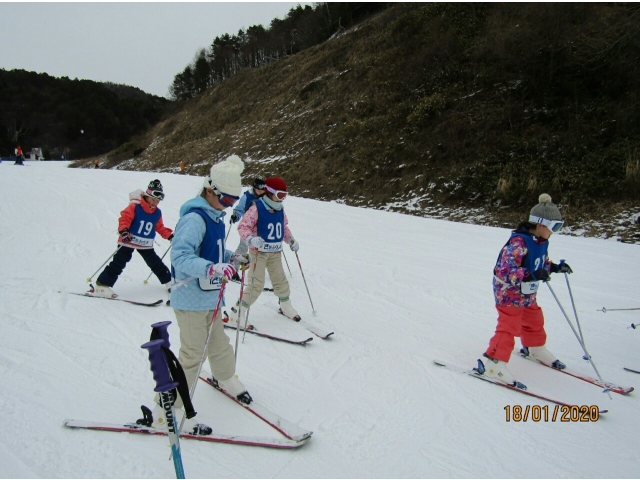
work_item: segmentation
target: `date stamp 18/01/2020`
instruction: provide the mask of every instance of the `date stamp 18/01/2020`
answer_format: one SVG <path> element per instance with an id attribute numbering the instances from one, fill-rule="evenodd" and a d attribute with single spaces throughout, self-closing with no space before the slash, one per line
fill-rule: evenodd
<path id="1" fill-rule="evenodd" d="M 599 420 L 600 412 L 599 407 L 595 405 L 588 406 L 584 405 L 580 406 L 556 405 L 551 408 L 547 405 L 543 406 L 537 405 L 527 405 L 523 406 L 519 405 L 508 405 L 504 407 L 506 418 L 506 422 L 525 422 L 529 421 L 538 422 L 595 422 Z"/>

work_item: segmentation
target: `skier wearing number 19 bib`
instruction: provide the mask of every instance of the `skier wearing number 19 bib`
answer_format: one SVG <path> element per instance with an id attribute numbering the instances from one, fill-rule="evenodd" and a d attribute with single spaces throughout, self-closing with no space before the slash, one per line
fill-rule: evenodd
<path id="1" fill-rule="evenodd" d="M 171 275 L 169 270 L 154 250 L 154 240 L 156 232 L 166 239 L 171 240 L 173 236 L 173 231 L 164 225 L 161 211 L 158 207 L 159 202 L 164 199 L 163 187 L 158 179 L 151 181 L 146 191 L 137 190 L 129 194 L 130 203 L 120 214 L 118 229 L 119 235 L 118 243 L 119 247 L 111 262 L 107 265 L 97 279 L 94 295 L 111 298 L 118 296 L 113 292 L 112 288 L 128 262 L 136 249 L 156 276 L 168 288 L 171 281 Z"/>
<path id="2" fill-rule="evenodd" d="M 551 235 L 560 230 L 563 224 L 561 213 L 556 205 L 552 203 L 550 195 L 542 194 L 539 198 L 539 203 L 531 209 L 529 220 L 519 224 L 499 254 L 494 270 L 493 288 L 498 318 L 496 330 L 482 359 L 478 363 L 478 372 L 519 388 L 526 389 L 526 386 L 518 382 L 507 366 L 515 344 L 514 337 L 520 336 L 522 345 L 521 354 L 558 369 L 564 369 L 565 365 L 546 348 L 546 336 L 543 313 L 537 303 L 536 294 L 541 283 L 549 280 L 550 273 L 573 273 L 567 263 L 553 264 L 548 257 L 548 246 Z"/>
<path id="3" fill-rule="evenodd" d="M 238 226 L 239 236 L 248 244 L 251 263 L 248 269 L 248 278 L 242 299 L 243 305 L 241 311 L 244 317 L 250 302 L 254 303 L 262 292 L 265 281 L 265 268 L 268 272 L 273 286 L 274 294 L 279 298 L 280 312 L 294 321 L 299 321 L 300 317 L 291 304 L 290 295 L 290 289 L 282 264 L 282 253 L 283 243 L 288 244 L 293 252 L 298 252 L 299 244 L 294 238 L 288 226 L 288 219 L 283 207 L 283 201 L 287 195 L 287 186 L 284 180 L 278 177 L 270 177 L 265 180 L 265 195 L 256 200 L 244 215 Z M 230 322 L 235 323 L 237 319 L 237 313 L 230 314 Z M 245 318 L 240 320 L 240 326 L 244 326 Z"/>

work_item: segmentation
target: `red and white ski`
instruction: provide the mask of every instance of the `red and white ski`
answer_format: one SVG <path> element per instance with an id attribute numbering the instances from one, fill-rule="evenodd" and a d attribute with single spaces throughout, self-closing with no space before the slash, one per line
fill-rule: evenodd
<path id="1" fill-rule="evenodd" d="M 135 305 L 150 307 L 154 307 L 163 304 L 163 300 L 159 300 L 152 302 L 144 302 L 125 299 L 117 297 L 115 298 L 103 297 L 91 294 L 90 292 L 80 293 L 72 292 L 68 293 L 75 295 L 88 297 L 93 298 L 98 298 L 106 300 L 111 300 L 124 302 Z"/>
<path id="2" fill-rule="evenodd" d="M 293 441 L 301 441 L 309 439 L 313 432 L 304 429 L 288 421 L 254 401 L 248 405 L 241 402 L 234 396 L 233 396 L 215 384 L 213 380 L 205 374 L 200 376 L 200 379 L 243 407 L 289 439 Z"/>
<path id="3" fill-rule="evenodd" d="M 633 391 L 635 387 L 626 387 L 608 382 L 602 382 L 598 379 L 581 374 L 567 368 L 563 369 L 558 369 L 532 358 L 523 355 L 519 353 L 521 357 L 539 364 L 558 372 L 563 373 L 592 384 L 619 394 L 625 395 Z"/>
<path id="4" fill-rule="evenodd" d="M 301 336 L 297 338 L 292 338 L 288 337 L 280 336 L 274 333 L 269 333 L 259 330 L 255 326 L 251 325 L 249 326 L 252 327 L 247 329 L 246 332 L 255 335 L 273 340 L 279 341 L 292 344 L 301 345 L 305 345 L 314 339 L 311 337 Z M 236 325 L 230 325 L 226 323 L 224 325 L 225 328 L 236 330 Z"/>
<path id="5" fill-rule="evenodd" d="M 185 433 L 181 433 L 180 438 L 185 439 L 219 443 L 282 449 L 293 449 L 301 447 L 308 441 L 309 437 L 304 438 L 300 440 L 293 440 L 285 438 L 256 437 L 237 435 L 226 435 L 213 433 L 210 435 L 196 435 Z M 134 433 L 161 436 L 168 436 L 166 431 L 133 423 L 121 424 L 102 423 L 76 420 L 66 420 L 63 425 L 69 428 L 128 433 Z"/>
<path id="6" fill-rule="evenodd" d="M 466 369 L 455 366 L 443 361 L 437 360 L 433 360 L 434 364 L 440 367 L 444 367 L 455 372 L 467 375 L 508 389 L 514 391 L 559 405 L 564 406 L 573 406 L 572 404 L 551 398 L 534 392 L 528 389 L 526 390 L 510 385 L 480 374 L 476 371 L 472 369 Z M 600 414 L 606 413 L 609 410 L 599 410 Z"/>

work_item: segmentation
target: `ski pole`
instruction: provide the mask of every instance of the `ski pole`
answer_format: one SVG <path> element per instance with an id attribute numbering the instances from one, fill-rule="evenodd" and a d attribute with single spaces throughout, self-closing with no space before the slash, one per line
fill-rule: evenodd
<path id="1" fill-rule="evenodd" d="M 241 284 L 237 316 L 238 315 L 237 319 L 241 319 L 241 314 L 243 294 L 245 277 L 246 268 L 242 270 Z M 238 320 L 236 327 L 236 335 L 235 348 L 234 352 L 236 364 L 237 364 L 237 357 L 239 337 L 240 326 Z"/>
<path id="2" fill-rule="evenodd" d="M 121 247 L 121 245 L 118 245 L 118 246 L 116 249 L 107 259 L 94 273 L 91 277 L 87 278 L 87 282 L 90 283 L 92 280 L 93 276 L 95 276 L 106 264 L 118 251 Z"/>
<path id="3" fill-rule="evenodd" d="M 581 346 L 585 354 L 584 358 L 589 361 L 593 368 L 599 379 L 603 384 L 605 383 L 591 357 L 588 353 L 584 344 L 574 327 L 565 311 L 551 286 L 548 281 L 545 281 L 549 289 L 557 303 L 564 316 L 577 339 Z M 609 389 L 605 388 L 604 393 L 605 391 L 611 400 L 612 398 Z"/>
<path id="4" fill-rule="evenodd" d="M 180 382 L 172 381 L 166 359 L 161 346 L 166 342 L 162 338 L 145 343 L 140 347 L 148 350 L 151 368 L 156 385 L 155 391 L 160 394 L 161 406 L 165 413 L 167 421 L 167 426 L 176 477 L 183 480 L 185 477 L 181 454 L 179 438 L 179 430 L 176 430 L 175 413 L 174 405 L 175 399 L 172 392 L 179 384 Z"/>
<path id="5" fill-rule="evenodd" d="M 304 284 L 312 307 L 312 311 L 314 315 L 316 313 L 310 294 L 301 264 L 299 258 L 298 254 L 296 251 L 295 253 L 298 263 L 303 278 Z"/>
<path id="6" fill-rule="evenodd" d="M 247 308 L 247 312 L 244 324 L 243 333 L 243 337 L 242 342 L 243 344 L 246 334 L 246 329 L 248 322 L 249 315 L 252 302 L 253 294 L 253 287 L 255 279 L 255 272 L 259 255 L 259 251 L 256 251 L 255 260 L 252 271 L 252 279 L 250 283 L 250 292 L 249 303 Z M 240 328 L 239 321 L 240 317 L 238 314 L 238 324 L 237 328 Z"/>
<path id="7" fill-rule="evenodd" d="M 564 274 L 568 290 L 572 305 L 573 310 L 581 340 L 582 340 L 583 344 L 585 343 L 579 320 L 572 293 L 568 277 L 568 273 L 564 271 Z M 564 264 L 566 260 L 561 259 L 559 264 L 560 266 Z M 587 360 L 586 358 L 583 359 Z"/>
<path id="8" fill-rule="evenodd" d="M 630 325 L 631 326 L 626 328 L 631 328 L 635 329 L 639 327 L 640 327 L 640 324 L 633 324 L 633 323 Z"/>
<path id="9" fill-rule="evenodd" d="M 202 354 L 194 381 L 190 388 L 189 397 L 193 399 L 203 364 L 207 355 L 208 347 L 215 320 L 219 312 L 227 282 L 225 278 L 222 279 L 222 284 L 215 308 L 212 316 L 211 323 L 208 330 Z M 187 416 L 184 415 L 181 421 L 179 431 L 181 431 Z"/>
<path id="10" fill-rule="evenodd" d="M 609 309 L 604 307 L 601 309 L 596 310 L 605 313 L 609 311 L 625 311 L 636 310 L 640 310 L 640 307 L 636 308 L 621 308 Z"/>
<path id="11" fill-rule="evenodd" d="M 226 245 L 227 240 L 231 230 L 231 225 L 229 225 L 229 227 L 225 237 L 225 241 L 224 241 Z"/>
<path id="12" fill-rule="evenodd" d="M 281 252 L 287 266 L 287 268 L 289 272 L 291 278 L 293 277 L 289 266 L 288 261 L 284 253 L 284 249 L 282 249 Z"/>
<path id="13" fill-rule="evenodd" d="M 166 251 L 164 253 L 161 258 L 162 261 L 172 247 L 172 244 L 170 244 Z M 153 273 L 153 271 L 151 271 L 149 275 L 143 282 L 144 284 L 148 284 L 148 281 L 151 276 Z"/>

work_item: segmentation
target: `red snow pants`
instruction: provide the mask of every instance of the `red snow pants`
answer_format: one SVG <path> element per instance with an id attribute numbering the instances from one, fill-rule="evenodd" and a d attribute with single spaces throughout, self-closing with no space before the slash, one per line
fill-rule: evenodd
<path id="1" fill-rule="evenodd" d="M 515 345 L 515 337 L 519 336 L 523 346 L 530 347 L 544 346 L 546 342 L 546 333 L 544 329 L 544 318 L 541 308 L 536 304 L 526 307 L 504 306 L 495 305 L 498 312 L 498 317 L 496 330 L 494 335 L 489 342 L 489 346 L 485 353 L 489 357 L 506 362 L 509 362 L 510 357 Z"/>

